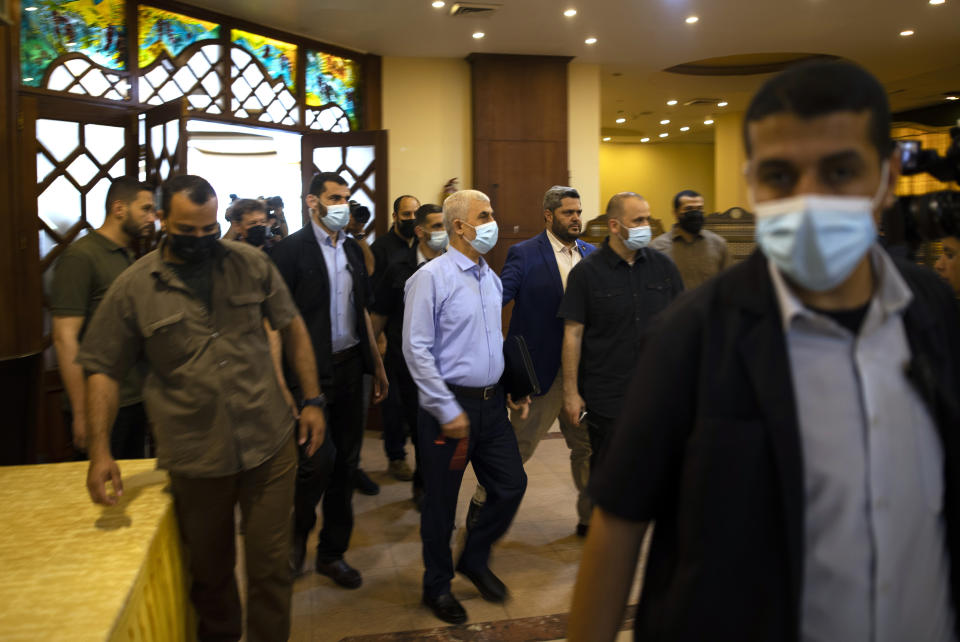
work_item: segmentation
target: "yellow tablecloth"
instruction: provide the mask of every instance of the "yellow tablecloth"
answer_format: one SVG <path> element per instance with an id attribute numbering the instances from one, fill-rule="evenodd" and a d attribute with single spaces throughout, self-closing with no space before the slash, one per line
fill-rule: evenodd
<path id="1" fill-rule="evenodd" d="M 115 507 L 94 506 L 85 489 L 87 462 L 0 468 L 0 640 L 141 641 L 175 641 L 193 638 L 194 618 L 189 603 L 180 542 L 166 472 L 155 470 L 155 460 L 131 460 L 119 462 L 124 481 L 124 495 Z"/>

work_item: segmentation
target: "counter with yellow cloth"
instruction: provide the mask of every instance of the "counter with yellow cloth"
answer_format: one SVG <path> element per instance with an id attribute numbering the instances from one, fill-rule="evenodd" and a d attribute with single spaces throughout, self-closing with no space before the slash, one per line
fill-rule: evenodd
<path id="1" fill-rule="evenodd" d="M 193 639 L 195 628 L 177 526 L 166 472 L 155 470 L 156 460 L 129 460 L 120 462 L 125 492 L 114 507 L 93 505 L 86 490 L 87 462 L 0 468 L 0 640 L 141 641 L 148 642 Z"/>

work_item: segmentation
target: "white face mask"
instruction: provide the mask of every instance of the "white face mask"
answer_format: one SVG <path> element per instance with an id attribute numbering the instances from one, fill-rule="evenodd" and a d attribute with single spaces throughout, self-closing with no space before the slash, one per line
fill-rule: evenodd
<path id="1" fill-rule="evenodd" d="M 350 209 L 349 204 L 339 204 L 326 206 L 326 215 L 320 219 L 326 227 L 332 231 L 336 232 L 342 229 L 349 223 L 350 215 Z"/>
<path id="2" fill-rule="evenodd" d="M 882 200 L 885 193 L 889 167 L 885 161 L 878 191 L 873 198 L 854 196 L 834 196 L 809 194 L 755 204 L 757 218 L 756 237 L 759 248 L 781 271 L 797 284 L 811 291 L 823 292 L 837 287 L 847 279 L 876 240 L 877 232 L 872 213 Z"/>
<path id="3" fill-rule="evenodd" d="M 442 251 L 448 246 L 448 233 L 444 230 L 439 231 L 433 231 L 425 240 L 426 245 L 432 250 L 436 252 Z"/>

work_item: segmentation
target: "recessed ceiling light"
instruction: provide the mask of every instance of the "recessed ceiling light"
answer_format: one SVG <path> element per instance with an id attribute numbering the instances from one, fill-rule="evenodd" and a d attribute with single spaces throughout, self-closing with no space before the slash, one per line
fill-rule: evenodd
<path id="1" fill-rule="evenodd" d="M 664 119 L 660 121 L 659 121 L 661 125 L 666 125 L 670 123 L 671 121 L 668 119 Z"/>
<path id="2" fill-rule="evenodd" d="M 929 4 L 934 5 L 940 5 L 945 3 L 945 0 L 929 0 Z"/>
<path id="3" fill-rule="evenodd" d="M 22 79 L 25 82 L 30 82 L 34 80 L 34 78 L 32 77 L 27 77 Z M 948 99 L 950 99 L 949 97 Z"/>
<path id="4" fill-rule="evenodd" d="M 434 0 L 436 1 L 432 2 L 432 7 L 437 8 L 442 8 L 446 5 L 445 4 L 444 0 Z"/>
<path id="5" fill-rule="evenodd" d="M 689 126 L 685 126 L 680 128 L 680 131 L 685 132 L 690 130 L 690 128 Z"/>
<path id="6" fill-rule="evenodd" d="M 729 104 L 728 103 L 727 101 L 722 101 L 717 103 L 717 106 L 721 108 L 725 107 Z"/>
<path id="7" fill-rule="evenodd" d="M 669 106 L 673 106 L 678 104 L 678 101 L 676 100 L 670 100 L 665 103 Z"/>
<path id="8" fill-rule="evenodd" d="M 710 125 L 714 124 L 714 120 L 712 119 L 708 119 L 704 121 L 705 126 L 706 125 Z"/>
<path id="9" fill-rule="evenodd" d="M 696 16 L 694 15 L 687 17 L 685 21 L 688 24 L 693 24 L 697 23 L 700 19 Z"/>
<path id="10" fill-rule="evenodd" d="M 659 135 L 660 138 L 665 138 L 669 136 L 669 134 L 665 132 L 660 134 Z"/>
<path id="11" fill-rule="evenodd" d="M 602 138 L 603 142 L 609 142 L 611 139 L 611 137 L 604 137 Z"/>
<path id="12" fill-rule="evenodd" d="M 485 37 L 485 33 L 483 32 L 476 32 L 471 35 L 475 39 L 481 39 Z"/>
<path id="13" fill-rule="evenodd" d="M 954 95 L 949 95 L 945 97 L 945 99 L 951 101 L 955 101 L 960 100 L 960 96 Z"/>
<path id="14" fill-rule="evenodd" d="M 37 7 L 31 6 L 25 8 L 25 11 L 31 12 L 33 11 L 37 11 Z"/>
<path id="15" fill-rule="evenodd" d="M 643 137 L 645 138 L 641 138 L 640 142 L 642 143 L 646 143 L 650 141 L 650 138 L 648 137 Z"/>
<path id="16" fill-rule="evenodd" d="M 626 122 L 626 118 L 622 117 L 618 117 L 615 122 L 618 124 L 622 124 Z"/>
<path id="17" fill-rule="evenodd" d="M 564 11 L 563 15 L 567 17 L 573 17 L 577 15 L 577 10 L 572 8 Z"/>
<path id="18" fill-rule="evenodd" d="M 911 29 L 907 29 L 900 32 L 900 36 L 906 37 L 914 35 L 915 31 Z"/>
<path id="19" fill-rule="evenodd" d="M 589 45 L 593 45 L 597 42 L 597 38 L 593 37 L 590 37 L 584 40 L 585 44 Z"/>

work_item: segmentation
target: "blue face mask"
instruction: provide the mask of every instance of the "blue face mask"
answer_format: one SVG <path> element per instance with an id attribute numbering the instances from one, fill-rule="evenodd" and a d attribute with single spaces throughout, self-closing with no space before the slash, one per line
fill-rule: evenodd
<path id="1" fill-rule="evenodd" d="M 349 223 L 350 215 L 350 209 L 349 204 L 340 204 L 336 205 L 331 205 L 326 207 L 326 215 L 319 220 L 331 231 L 337 232 L 344 228 Z"/>
<path id="2" fill-rule="evenodd" d="M 448 244 L 448 233 L 444 230 L 439 231 L 433 231 L 425 241 L 426 245 L 432 250 L 436 252 L 444 251 Z"/>
<path id="3" fill-rule="evenodd" d="M 625 246 L 631 251 L 635 251 L 647 246 L 651 240 L 652 234 L 650 225 L 626 228 L 628 232 L 628 238 L 622 239 Z"/>
<path id="4" fill-rule="evenodd" d="M 473 228 L 476 233 L 476 239 L 467 242 L 479 253 L 484 255 L 491 250 L 496 244 L 498 239 L 498 227 L 496 221 L 492 221 L 475 227 L 465 222 L 465 224 Z"/>

